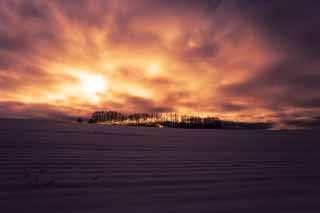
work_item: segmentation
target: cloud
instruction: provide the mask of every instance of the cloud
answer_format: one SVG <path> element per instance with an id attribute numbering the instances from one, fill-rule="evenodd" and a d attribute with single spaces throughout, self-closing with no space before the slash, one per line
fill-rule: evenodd
<path id="1" fill-rule="evenodd" d="M 3 118 L 48 118 L 60 120 L 74 120 L 74 116 L 77 116 L 71 112 L 73 111 L 69 109 L 68 108 L 69 112 L 67 114 L 65 111 L 61 111 L 61 107 L 55 107 L 49 104 L 27 104 L 19 102 L 0 102 L 0 117 Z M 66 110 L 68 109 L 63 109 Z"/>
<path id="2" fill-rule="evenodd" d="M 89 114 L 96 109 L 111 108 L 125 112 L 133 111 L 148 112 L 177 111 L 187 113 L 212 113 L 221 117 L 246 122 L 275 122 L 284 123 L 288 120 L 302 119 L 298 114 L 303 114 L 303 119 L 312 121 L 320 109 L 319 83 L 320 23 L 318 12 L 320 5 L 317 1 L 269 1 L 229 0 L 225 1 L 211 0 L 198 1 L 194 0 L 173 1 L 163 0 L 125 0 L 121 1 L 87 0 L 74 1 L 70 0 L 44 1 L 2 0 L 0 5 L 0 99 L 3 108 L 2 113 L 14 116 L 38 114 L 31 113 L 32 109 L 42 114 L 53 111 L 64 115 L 74 111 L 80 114 Z M 83 80 L 79 79 L 79 73 L 91 73 L 92 78 L 101 78 L 106 84 L 105 89 L 96 94 L 84 94 Z M 18 110 L 17 103 L 23 105 L 23 110 Z"/>
<path id="3" fill-rule="evenodd" d="M 312 129 L 316 128 L 320 128 L 320 119 L 318 118 L 310 118 L 308 119 L 302 119 L 286 120 L 282 121 L 282 124 L 289 127 L 301 128 L 305 129 L 306 128 L 312 128 Z"/>
<path id="4" fill-rule="evenodd" d="M 306 54 L 308 56 L 319 53 L 319 44 L 318 40 L 320 33 L 319 27 L 320 25 L 318 14 L 318 10 L 320 6 L 319 2 L 311 0 L 303 1 L 288 1 L 290 0 L 278 1 L 274 0 L 268 1 L 257 1 L 253 3 L 250 1 L 244 0 L 246 1 L 239 1 L 238 4 L 241 9 L 242 14 L 248 17 L 255 23 L 255 27 L 263 34 L 278 45 L 292 50 L 291 54 L 298 55 Z"/>
<path id="5" fill-rule="evenodd" d="M 293 106 L 310 107 L 319 106 L 318 103 L 319 95 L 314 92 L 320 88 L 318 81 L 320 77 L 320 73 L 318 73 L 316 69 L 314 69 L 307 64 L 303 64 L 303 62 L 297 60 L 294 62 L 283 61 L 273 64 L 258 71 L 259 72 L 243 82 L 222 86 L 221 91 L 231 95 L 254 98 L 259 100 L 263 103 L 270 102 L 271 105 L 276 104 L 287 106 Z M 266 99 L 261 99 L 262 95 Z"/>

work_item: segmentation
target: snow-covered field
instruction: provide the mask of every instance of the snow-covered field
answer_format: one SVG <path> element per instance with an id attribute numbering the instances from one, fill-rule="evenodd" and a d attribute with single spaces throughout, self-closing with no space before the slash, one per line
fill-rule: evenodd
<path id="1" fill-rule="evenodd" d="M 196 130 L 139 128 L 135 127 L 116 127 L 46 121 L 0 120 L 0 213 L 23 212 L 31 213 L 62 212 L 70 213 L 75 212 L 145 212 L 149 213 L 164 212 L 258 212 L 272 213 L 277 212 L 320 212 L 320 145 L 319 134 L 315 131 Z"/>

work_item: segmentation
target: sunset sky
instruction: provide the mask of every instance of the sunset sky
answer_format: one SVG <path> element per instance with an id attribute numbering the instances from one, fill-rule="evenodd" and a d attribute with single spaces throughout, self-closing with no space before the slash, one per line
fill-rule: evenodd
<path id="1" fill-rule="evenodd" d="M 228 120 L 255 122 L 275 122 L 279 125 L 306 126 L 320 125 L 320 15 L 320 1 L 314 0 L 297 1 L 289 0 L 221 0 L 88 0 L 0 0 L 0 117 L 33 117 L 66 118 L 74 116 L 87 116 L 96 110 L 114 110 L 126 113 L 135 112 L 170 112 L 212 114 Z"/>

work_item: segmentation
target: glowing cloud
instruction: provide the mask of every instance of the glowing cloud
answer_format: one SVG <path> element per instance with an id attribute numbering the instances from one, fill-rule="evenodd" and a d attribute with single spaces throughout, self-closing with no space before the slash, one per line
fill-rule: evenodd
<path id="1" fill-rule="evenodd" d="M 98 103 L 99 101 L 99 94 L 102 94 L 106 93 L 109 87 L 109 86 L 105 77 L 100 76 L 94 72 L 79 70 L 77 70 L 69 69 L 69 73 L 73 75 L 77 78 L 79 79 L 79 83 L 78 83 L 72 86 L 74 86 L 74 91 L 78 91 L 81 96 L 82 97 L 88 100 L 93 103 Z"/>
<path id="2" fill-rule="evenodd" d="M 62 113 L 68 114 L 86 115 L 98 109 L 112 109 L 122 111 L 173 111 L 185 113 L 207 113 L 223 118 L 242 121 L 283 121 L 293 119 L 314 119 L 314 115 L 320 112 L 319 80 L 319 50 L 320 24 L 317 7 L 318 3 L 311 7 L 303 1 L 290 3 L 290 11 L 286 10 L 286 1 L 258 1 L 254 3 L 247 1 L 224 1 L 212 0 L 208 1 L 124 0 L 67 1 L 63 0 L 50 1 L 34 0 L 1 0 L 0 5 L 0 103 L 9 103 L 31 104 L 35 107 L 41 104 L 41 113 L 47 108 Z M 25 112 L 10 104 L 5 109 L 22 117 Z"/>
<path id="3" fill-rule="evenodd" d="M 153 62 L 149 63 L 149 64 L 146 69 L 147 75 L 152 76 L 156 76 L 160 74 L 161 73 L 161 69 L 159 64 Z"/>

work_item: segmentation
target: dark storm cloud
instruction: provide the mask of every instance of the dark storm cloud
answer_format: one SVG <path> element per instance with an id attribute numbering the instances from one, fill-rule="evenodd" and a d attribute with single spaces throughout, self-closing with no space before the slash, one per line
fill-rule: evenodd
<path id="1" fill-rule="evenodd" d="M 261 31 L 259 31 L 278 45 L 283 45 L 290 49 L 299 52 L 293 52 L 293 54 L 308 54 L 305 56 L 311 57 L 320 53 L 320 44 L 319 40 L 320 34 L 320 27 L 319 14 L 320 2 L 316 0 L 308 0 L 304 1 L 296 0 L 285 0 L 277 1 L 279 0 L 259 1 L 243 1 L 238 1 L 238 6 L 239 4 L 243 15 L 249 17 Z"/>
<path id="2" fill-rule="evenodd" d="M 11 51 L 22 51 L 29 48 L 29 45 L 28 40 L 27 40 L 23 38 L 15 37 L 6 33 L 1 33 L 0 31 L 0 50 Z"/>
<path id="3" fill-rule="evenodd" d="M 44 51 L 44 48 L 58 44 L 58 37 L 56 33 L 56 27 L 54 18 L 52 16 L 52 12 L 48 6 L 36 0 L 26 1 L 12 1 L 4 0 L 0 8 L 0 13 L 2 13 L 0 23 L 0 54 L 4 54 L 4 57 L 8 55 L 13 54 L 18 57 L 23 58 L 40 54 Z M 6 60 L 1 57 L 1 60 Z"/>
<path id="4" fill-rule="evenodd" d="M 306 107 L 319 107 L 320 103 L 319 100 L 320 96 L 317 92 L 320 88 L 319 79 L 320 81 L 320 72 L 315 68 L 309 67 L 309 65 L 298 61 L 283 61 L 267 67 L 264 67 L 263 70 L 260 70 L 248 80 L 238 84 L 234 84 L 222 87 L 222 91 L 233 96 L 250 97 L 258 100 L 263 104 L 270 105 L 271 108 L 275 105 Z"/>
<path id="5" fill-rule="evenodd" d="M 19 5 L 17 5 L 17 11 L 20 16 L 24 18 L 32 18 L 37 19 L 40 21 L 48 21 L 50 17 L 50 12 L 49 8 L 42 4 L 39 4 L 39 2 L 32 0 L 28 0 L 30 1 L 24 1 Z"/>
<path id="6" fill-rule="evenodd" d="M 312 119 L 312 115 L 317 114 L 320 107 L 320 96 L 318 92 L 320 88 L 320 71 L 319 67 L 320 41 L 320 19 L 318 13 L 320 6 L 319 1 L 269 1 L 237 1 L 238 12 L 244 17 L 248 18 L 261 37 L 278 53 L 282 56 L 258 69 L 248 78 L 241 82 L 226 85 L 222 86 L 220 91 L 228 96 L 238 98 L 240 97 L 247 102 L 278 113 L 293 110 L 292 116 L 294 116 L 294 109 L 298 109 L 303 111 L 314 110 L 303 122 L 294 120 L 284 121 L 284 123 L 294 125 L 300 125 L 310 126 L 317 123 Z"/>

